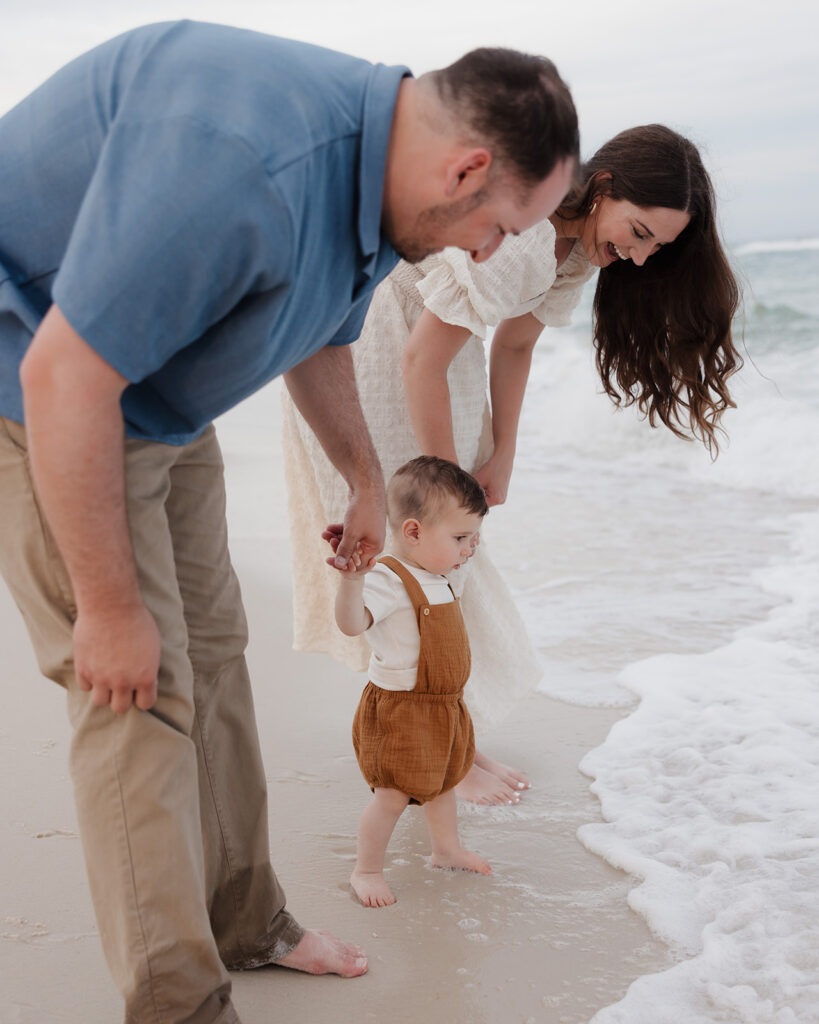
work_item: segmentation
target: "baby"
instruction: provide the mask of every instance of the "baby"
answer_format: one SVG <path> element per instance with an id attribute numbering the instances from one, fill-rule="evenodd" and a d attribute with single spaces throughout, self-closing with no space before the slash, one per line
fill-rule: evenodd
<path id="1" fill-rule="evenodd" d="M 474 758 L 473 726 L 461 695 L 470 670 L 469 647 L 460 608 L 445 575 L 469 558 L 488 505 L 479 483 L 452 462 L 423 455 L 398 468 L 387 487 L 387 507 L 392 536 L 391 552 L 370 569 L 364 566 L 343 575 L 334 610 L 339 628 L 350 637 L 366 633 L 372 650 L 368 681 L 353 722 L 353 741 L 360 768 L 375 796 L 360 819 L 356 865 L 349 882 L 365 907 L 384 907 L 396 901 L 382 874 L 386 848 L 397 821 L 409 803 L 423 805 L 432 848 L 431 865 L 491 874 L 491 867 L 481 856 L 460 847 L 454 789 L 470 768 Z"/>

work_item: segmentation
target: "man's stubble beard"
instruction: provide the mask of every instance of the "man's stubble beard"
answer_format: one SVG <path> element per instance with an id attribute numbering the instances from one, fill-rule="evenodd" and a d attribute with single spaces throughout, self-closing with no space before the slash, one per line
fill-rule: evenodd
<path id="1" fill-rule="evenodd" d="M 454 243 L 446 239 L 446 234 L 450 228 L 487 201 L 490 196 L 490 189 L 486 185 L 472 194 L 449 203 L 438 204 L 421 211 L 418 215 L 411 231 L 402 236 L 396 236 L 389 219 L 385 225 L 385 233 L 392 246 L 401 258 L 410 264 L 416 264 Z"/>

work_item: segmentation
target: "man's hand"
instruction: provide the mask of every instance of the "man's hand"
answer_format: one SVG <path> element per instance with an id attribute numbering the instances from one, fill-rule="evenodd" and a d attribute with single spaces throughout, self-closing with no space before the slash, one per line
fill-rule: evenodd
<path id="1" fill-rule="evenodd" d="M 124 714 L 133 704 L 141 710 L 147 710 L 154 705 L 157 695 L 157 679 L 160 657 L 160 638 L 156 623 L 143 604 L 131 608 L 108 610 L 101 614 L 79 613 L 74 629 L 74 655 L 78 685 L 83 690 L 91 692 L 94 705 L 110 707 L 113 712 Z"/>
<path id="2" fill-rule="evenodd" d="M 352 495 L 343 524 L 331 524 L 321 535 L 329 542 L 334 554 L 326 560 L 332 566 L 340 571 L 349 573 L 366 571 L 374 566 L 376 557 L 383 549 L 385 537 L 386 519 L 384 488 L 375 486 L 368 491 Z"/>
<path id="3" fill-rule="evenodd" d="M 322 532 L 322 539 L 326 540 L 330 545 L 333 552 L 333 556 L 327 556 L 326 563 L 336 569 L 336 564 L 335 555 L 342 540 L 344 527 L 340 522 L 336 524 L 329 524 L 327 528 Z M 367 566 L 361 569 L 362 559 L 362 553 L 359 545 L 357 545 L 352 557 L 354 567 L 352 571 L 360 573 L 367 570 Z M 340 571 L 347 571 L 346 567 Z"/>
<path id="4" fill-rule="evenodd" d="M 137 707 L 148 708 L 155 702 L 159 651 L 158 627 L 143 605 L 127 519 L 124 468 L 124 428 L 119 398 L 128 382 L 83 341 L 56 306 L 51 306 L 35 336 L 20 367 L 30 456 L 34 481 L 46 516 L 68 571 L 76 602 L 75 661 L 79 687 L 92 692 L 94 703 L 123 713 L 136 701 Z"/>

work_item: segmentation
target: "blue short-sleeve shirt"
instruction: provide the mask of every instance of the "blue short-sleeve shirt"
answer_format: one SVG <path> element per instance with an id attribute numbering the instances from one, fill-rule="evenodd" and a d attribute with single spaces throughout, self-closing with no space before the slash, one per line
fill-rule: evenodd
<path id="1" fill-rule="evenodd" d="M 408 69 L 378 65 L 309 45 L 223 26 L 182 22 L 148 26 L 119 36 L 66 66 L 0 121 L 0 414 L 23 421 L 18 365 L 49 304 L 55 301 L 80 336 L 130 382 L 121 399 L 128 436 L 181 444 L 194 438 L 212 418 L 328 344 L 348 344 L 358 337 L 374 288 L 399 259 L 379 230 L 388 139 L 398 87 Z"/>

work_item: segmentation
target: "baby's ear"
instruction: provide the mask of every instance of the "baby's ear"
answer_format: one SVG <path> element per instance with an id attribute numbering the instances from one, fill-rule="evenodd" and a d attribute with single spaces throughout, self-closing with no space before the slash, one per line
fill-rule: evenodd
<path id="1" fill-rule="evenodd" d="M 409 518 L 402 523 L 401 532 L 403 539 L 410 543 L 418 543 L 420 536 L 420 524 L 418 520 Z"/>

